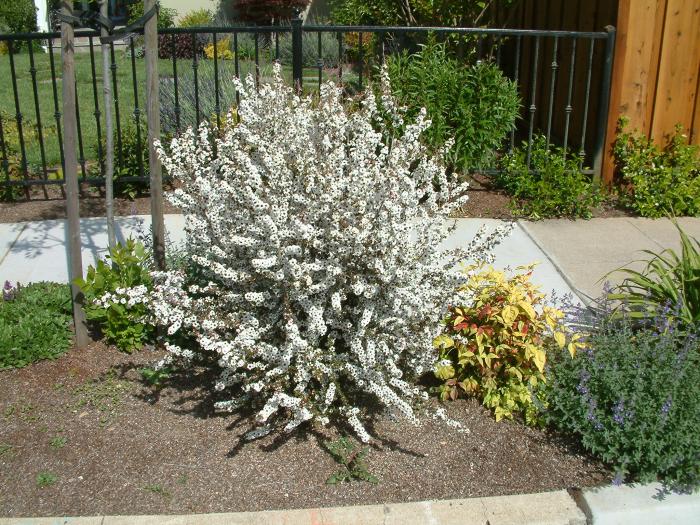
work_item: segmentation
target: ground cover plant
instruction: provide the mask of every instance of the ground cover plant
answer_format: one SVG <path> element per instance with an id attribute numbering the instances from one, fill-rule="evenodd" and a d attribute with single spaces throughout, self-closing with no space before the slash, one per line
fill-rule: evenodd
<path id="1" fill-rule="evenodd" d="M 465 269 L 470 279 L 460 290 L 465 293 L 465 301 L 452 305 L 443 320 L 444 332 L 433 341 L 440 358 L 434 374 L 443 382 L 437 389 L 442 399 L 455 399 L 461 396 L 474 396 L 479 398 L 485 406 L 493 410 L 497 421 L 504 417 L 511 418 L 519 412 L 530 425 L 537 422 L 543 400 L 536 399 L 539 388 L 546 379 L 544 372 L 548 351 L 553 347 L 566 347 L 573 358 L 578 346 L 576 338 L 568 335 L 568 331 L 561 321 L 563 313 L 545 303 L 545 296 L 530 280 L 534 266 L 519 267 L 516 272 L 510 274 L 488 267 L 478 266 Z"/>
<path id="2" fill-rule="evenodd" d="M 700 216 L 700 147 L 689 144 L 687 135 L 683 134 L 682 128 L 678 125 L 675 132 L 664 145 L 657 144 L 640 133 L 627 130 L 628 119 L 622 117 L 618 124 L 618 135 L 613 148 L 617 170 L 621 178 L 620 201 L 641 216 L 659 218 L 669 214 L 693 216 Z"/>
<path id="3" fill-rule="evenodd" d="M 425 138 L 433 148 L 439 149 L 452 138 L 453 142 L 445 157 L 455 169 L 464 170 L 494 167 L 496 153 L 507 134 L 514 128 L 520 105 L 516 84 L 505 77 L 497 66 L 487 61 L 471 64 L 450 54 L 445 45 L 432 42 L 424 46 L 415 54 L 404 53 L 390 56 L 387 61 L 392 87 L 398 100 L 409 108 L 409 115 L 414 116 L 424 107 L 433 124 L 425 133 Z"/>
<path id="4" fill-rule="evenodd" d="M 188 257 L 200 276 L 192 280 L 183 270 L 154 274 L 154 291 L 143 294 L 156 323 L 171 336 L 183 336 L 185 343 L 167 343 L 172 362 L 208 359 L 221 374 L 213 388 L 221 393 L 217 408 L 233 411 L 242 406 L 257 409 L 257 426 L 248 436 L 255 437 L 277 430 L 291 431 L 306 421 L 347 424 L 364 442 L 370 438 L 363 422 L 379 409 L 388 409 L 416 423 L 415 405 L 428 396 L 415 381 L 434 367 L 433 342 L 442 310 L 464 276 L 454 268 L 457 260 L 488 260 L 491 247 L 504 235 L 505 226 L 488 235 L 484 231 L 471 245 L 445 253 L 436 249 L 449 233 L 443 221 L 466 200 L 465 185 L 448 180 L 440 157 L 430 157 L 420 138 L 429 125 L 424 113 L 406 123 L 391 94 L 386 71 L 382 75 L 381 113 L 375 95 L 369 90 L 353 111 L 342 103 L 340 87 L 325 83 L 318 98 L 298 98 L 284 82 L 278 65 L 273 82 L 256 89 L 253 77 L 237 85 L 241 95 L 237 125 L 231 121 L 221 137 L 212 138 L 208 127 L 188 131 L 171 142 L 169 155 L 159 146 L 163 166 L 181 185 L 169 197 L 185 213 Z M 401 131 L 386 134 L 383 123 L 387 114 Z"/>
<path id="5" fill-rule="evenodd" d="M 515 213 L 534 219 L 557 217 L 590 218 L 594 207 L 600 204 L 602 200 L 600 189 L 589 176 L 582 173 L 580 159 L 570 152 L 548 143 L 545 137 L 540 135 L 535 137 L 531 146 L 526 142 L 500 160 L 502 171 L 495 176 L 496 185 L 512 196 L 512 206 Z"/>
<path id="6" fill-rule="evenodd" d="M 700 442 L 697 438 L 697 430 L 700 426 L 700 352 L 698 348 L 698 325 L 690 329 L 660 310 L 654 323 L 641 326 L 632 318 L 613 316 L 609 302 L 593 314 L 583 312 L 589 318 L 585 322 L 590 328 L 585 338 L 585 348 L 573 359 L 563 353 L 554 353 L 550 360 L 546 393 L 549 406 L 546 417 L 554 427 L 578 435 L 585 448 L 612 466 L 617 472 L 616 480 L 648 482 L 662 480 L 668 487 L 679 490 L 697 489 L 700 485 Z M 581 311 L 573 311 L 580 320 Z"/>
<path id="7" fill-rule="evenodd" d="M 22 367 L 42 359 L 54 359 L 67 351 L 72 343 L 71 322 L 71 305 L 69 289 L 66 285 L 54 283 L 33 283 L 25 286 L 13 285 L 6 281 L 3 287 L 3 296 L 0 302 L 0 370 L 8 368 Z"/>

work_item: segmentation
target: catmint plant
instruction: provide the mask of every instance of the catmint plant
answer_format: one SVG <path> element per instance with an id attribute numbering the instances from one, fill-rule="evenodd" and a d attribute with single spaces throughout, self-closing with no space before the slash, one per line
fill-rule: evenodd
<path id="1" fill-rule="evenodd" d="M 433 369 L 436 360 L 433 339 L 440 331 L 439 321 L 463 278 L 456 263 L 462 260 L 490 260 L 490 250 L 508 228 L 481 234 L 468 246 L 447 251 L 437 249 L 451 231 L 445 220 L 466 201 L 466 185 L 448 179 L 441 158 L 429 156 L 420 137 L 430 124 L 423 110 L 414 122 L 404 122 L 403 110 L 393 101 L 385 70 L 381 76 L 381 96 L 368 91 L 351 107 L 343 103 L 339 86 L 326 82 L 317 97 L 300 97 L 282 81 L 280 65 L 275 66 L 273 80 L 256 90 L 253 78 L 235 82 L 242 101 L 219 134 L 204 125 L 173 139 L 168 150 L 156 144 L 164 167 L 179 186 L 168 198 L 185 213 L 188 256 L 198 278 L 182 270 L 153 273 L 154 285 L 149 301 L 153 321 L 180 344 L 167 343 L 169 354 L 162 364 L 212 357 L 221 372 L 213 387 L 223 399 L 216 408 L 231 411 L 243 407 L 256 409 L 256 426 L 246 437 L 255 438 L 276 430 L 291 431 L 304 422 L 348 424 L 365 443 L 371 438 L 365 426 L 368 416 L 385 409 L 418 424 L 416 404 L 428 396 L 416 379 Z"/>

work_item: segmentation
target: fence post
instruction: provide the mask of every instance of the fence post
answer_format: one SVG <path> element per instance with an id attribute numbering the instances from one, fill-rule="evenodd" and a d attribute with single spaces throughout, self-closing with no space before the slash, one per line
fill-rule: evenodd
<path id="1" fill-rule="evenodd" d="M 163 199 L 162 176 L 160 163 L 153 143 L 160 138 L 160 117 L 159 94 L 157 13 L 154 17 L 149 18 L 144 27 L 146 75 L 146 93 L 148 136 L 150 184 L 152 227 L 154 259 L 158 270 L 165 270 L 165 262 Z M 144 13 L 148 13 L 156 4 L 156 0 L 144 0 Z"/>
<path id="2" fill-rule="evenodd" d="M 302 41 L 302 21 L 299 9 L 295 9 L 294 17 L 291 21 L 292 35 L 292 70 L 293 84 L 296 91 L 301 95 L 303 84 Z"/>
<path id="3" fill-rule="evenodd" d="M 102 65 L 103 91 L 105 111 L 105 182 L 106 204 L 106 214 L 108 234 L 108 242 L 110 249 L 114 248 L 116 243 L 113 202 L 114 144 L 112 113 L 112 97 L 110 77 L 110 60 L 109 45 L 103 42 L 101 46 L 102 58 Z M 101 0 L 100 5 L 100 13 L 103 18 L 108 19 L 108 0 Z M 110 34 L 106 27 L 102 26 L 101 31 L 101 37 L 106 37 Z"/>
<path id="4" fill-rule="evenodd" d="M 616 32 L 615 26 L 606 26 L 607 37 L 605 43 L 604 67 L 601 82 L 601 86 L 599 98 L 599 104 L 596 127 L 596 137 L 593 166 L 594 170 L 594 182 L 601 183 L 602 168 L 605 148 L 608 117 L 610 103 L 612 74 Z"/>
<path id="5" fill-rule="evenodd" d="M 83 276 L 81 250 L 79 205 L 76 144 L 77 134 L 74 47 L 74 30 L 70 23 L 62 22 L 61 26 L 62 72 L 62 87 L 64 126 L 63 140 L 65 162 L 64 173 L 66 192 L 68 270 L 72 300 L 73 316 L 75 328 L 75 343 L 78 348 L 84 348 L 89 343 L 84 308 L 84 296 L 79 286 L 75 284 L 74 280 Z M 61 9 L 65 15 L 72 16 L 73 10 L 73 0 L 62 0 Z"/>

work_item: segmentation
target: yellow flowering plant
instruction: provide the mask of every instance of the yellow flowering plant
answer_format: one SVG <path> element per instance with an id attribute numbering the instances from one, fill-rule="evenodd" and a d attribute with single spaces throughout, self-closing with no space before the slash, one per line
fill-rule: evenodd
<path id="1" fill-rule="evenodd" d="M 561 348 L 567 345 L 572 358 L 582 345 L 577 334 L 570 334 L 563 322 L 563 312 L 545 304 L 545 295 L 530 281 L 535 264 L 518 267 L 511 276 L 490 266 L 471 266 L 465 269 L 469 277 L 467 282 L 459 291 L 471 300 L 468 306 L 451 305 L 444 319 L 444 332 L 434 340 L 434 348 L 440 353 L 434 375 L 443 382 L 437 389 L 442 400 L 455 399 L 462 395 L 479 397 L 486 407 L 494 410 L 496 420 L 513 417 L 514 413 L 521 412 L 529 425 L 539 422 L 534 393 L 540 383 L 545 381 L 544 371 L 548 347 L 557 346 Z"/>
<path id="2" fill-rule="evenodd" d="M 230 46 L 230 38 L 227 37 L 220 40 L 216 43 L 216 55 L 218 59 L 231 60 L 235 58 L 235 54 L 231 51 Z M 214 47 L 215 47 L 213 42 L 204 47 L 204 52 L 206 58 L 210 59 L 214 59 L 215 53 Z"/>

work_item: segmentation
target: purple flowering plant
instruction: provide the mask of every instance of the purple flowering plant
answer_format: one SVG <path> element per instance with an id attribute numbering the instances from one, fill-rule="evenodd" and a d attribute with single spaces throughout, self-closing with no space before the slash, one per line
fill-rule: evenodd
<path id="1" fill-rule="evenodd" d="M 616 306 L 606 298 L 591 307 L 567 305 L 568 323 L 584 331 L 586 348 L 577 353 L 574 359 L 566 352 L 551 352 L 546 372 L 549 378 L 545 391 L 548 404 L 544 417 L 552 427 L 578 436 L 586 449 L 610 465 L 617 481 L 663 481 L 668 487 L 678 490 L 696 489 L 700 487 L 700 442 L 697 431 L 700 426 L 700 326 L 687 324 L 665 311 L 669 308 L 662 304 L 657 315 L 644 324 L 632 316 L 612 314 Z"/>

